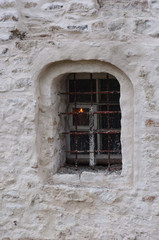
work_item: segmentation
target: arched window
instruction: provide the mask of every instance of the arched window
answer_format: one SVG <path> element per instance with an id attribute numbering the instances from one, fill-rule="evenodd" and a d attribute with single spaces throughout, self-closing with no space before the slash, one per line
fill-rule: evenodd
<path id="1" fill-rule="evenodd" d="M 62 62 L 51 64 L 43 71 L 39 77 L 39 101 L 38 122 L 36 145 L 38 157 L 38 165 L 39 175 L 44 182 L 49 182 L 85 186 L 105 186 L 105 183 L 110 186 L 121 186 L 121 183 L 131 184 L 133 175 L 134 147 L 134 93 L 133 86 L 131 81 L 122 70 L 108 63 L 97 61 L 62 61 Z M 113 174 L 109 174 L 105 169 L 112 170 Z M 94 167 L 93 173 L 88 171 Z M 122 167 L 122 171 L 116 171 Z M 114 175 L 116 180 L 114 181 Z"/>
<path id="2" fill-rule="evenodd" d="M 66 111 L 61 113 L 61 118 L 65 117 L 65 129 L 62 134 L 66 136 L 66 149 L 63 150 L 66 152 L 66 164 L 72 164 L 77 169 L 84 165 L 88 165 L 93 168 L 97 168 L 103 166 L 108 168 L 108 170 L 120 170 L 122 164 L 120 135 L 121 127 L 120 94 L 120 86 L 118 80 L 113 76 L 107 73 L 70 73 L 67 78 L 67 91 L 59 93 L 67 97 L 67 104 Z"/>

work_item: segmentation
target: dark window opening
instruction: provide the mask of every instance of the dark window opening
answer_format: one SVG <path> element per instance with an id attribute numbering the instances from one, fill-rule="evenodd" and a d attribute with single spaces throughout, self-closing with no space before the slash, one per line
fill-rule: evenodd
<path id="1" fill-rule="evenodd" d="M 62 93 L 60 94 L 68 95 L 68 111 L 60 115 L 66 115 L 67 127 L 65 132 L 62 133 L 66 135 L 67 142 L 66 157 L 66 164 L 74 164 L 76 169 L 82 165 L 88 165 L 92 168 L 96 168 L 96 166 L 105 166 L 110 170 L 115 166 L 120 169 L 122 164 L 121 155 L 121 144 L 120 139 L 121 125 L 120 96 L 120 87 L 119 83 L 115 77 L 109 74 L 74 74 L 69 74 L 68 81 L 68 91 Z"/>

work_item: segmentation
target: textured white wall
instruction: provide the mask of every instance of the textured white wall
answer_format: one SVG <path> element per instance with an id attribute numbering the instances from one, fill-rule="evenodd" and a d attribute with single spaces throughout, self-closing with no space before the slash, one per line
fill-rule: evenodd
<path id="1" fill-rule="evenodd" d="M 32 239 L 77 240 L 91 239 L 107 240 L 120 239 L 129 240 L 158 240 L 159 232 L 158 228 L 159 222 L 159 94 L 159 65 L 158 61 L 159 51 L 159 5 L 157 1 L 117 0 L 110 1 L 80 0 L 60 1 L 28 0 L 0 0 L 0 95 L 0 117 L 1 121 L 0 132 L 1 136 L 0 145 L 0 239 Z M 55 148 L 55 144 L 51 142 L 53 132 L 51 132 L 48 147 L 41 144 L 43 140 L 46 145 L 46 139 L 43 138 L 43 120 L 41 126 L 41 115 L 48 116 L 48 131 L 52 126 L 52 121 L 56 116 L 49 114 L 44 115 L 52 102 L 57 100 L 53 93 L 56 89 L 47 86 L 54 81 L 55 77 L 60 78 L 60 74 L 67 74 L 66 67 L 70 72 L 76 69 L 81 72 L 85 60 L 88 73 L 92 71 L 92 62 L 96 62 L 96 72 L 100 70 L 100 63 L 104 64 L 101 69 L 112 71 L 120 82 L 125 81 L 128 85 L 122 85 L 123 92 L 132 89 L 131 94 L 124 94 L 121 106 L 129 112 L 122 120 L 123 125 L 131 136 L 124 146 L 129 146 L 128 161 L 125 153 L 123 171 L 122 176 L 104 176 L 92 174 L 85 172 L 80 179 L 75 175 L 52 175 L 54 163 L 58 161 L 50 151 L 50 144 Z M 129 97 L 134 100 L 129 110 L 127 104 Z M 129 130 L 129 118 L 134 110 Z M 46 153 L 41 157 L 45 147 Z M 108 69 L 108 65 L 113 66 Z"/>

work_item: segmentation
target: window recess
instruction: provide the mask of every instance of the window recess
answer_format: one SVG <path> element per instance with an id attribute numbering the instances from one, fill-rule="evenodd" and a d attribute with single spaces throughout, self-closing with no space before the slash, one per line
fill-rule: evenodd
<path id="1" fill-rule="evenodd" d="M 120 140 L 121 126 L 121 115 L 119 99 L 120 99 L 120 87 L 119 83 L 115 77 L 106 73 L 81 73 L 73 73 L 68 76 L 67 88 L 67 92 L 62 92 L 59 94 L 68 96 L 67 111 L 62 113 L 60 113 L 61 117 L 65 116 L 66 126 L 65 131 L 60 134 L 66 135 L 66 164 L 74 164 L 76 170 L 82 165 L 88 165 L 92 168 L 99 166 L 104 166 L 110 170 L 115 166 L 121 170 L 121 144 Z"/>

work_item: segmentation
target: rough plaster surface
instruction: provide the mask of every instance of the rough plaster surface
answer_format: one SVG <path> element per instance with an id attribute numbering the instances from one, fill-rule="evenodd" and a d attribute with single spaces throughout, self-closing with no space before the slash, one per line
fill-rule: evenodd
<path id="1" fill-rule="evenodd" d="M 159 2 L 150 0 L 133 1 L 123 0 L 87 0 L 54 1 L 34 0 L 0 0 L 0 47 L 0 105 L 1 109 L 0 114 L 1 121 L 0 132 L 1 136 L 0 147 L 1 164 L 0 175 L 0 239 L 11 240 L 23 239 L 82 240 L 87 239 L 98 240 L 159 240 L 159 93 L 159 64 L 158 60 L 159 52 Z M 60 152 L 58 132 L 61 126 L 59 117 L 51 110 L 61 107 L 57 90 L 63 87 L 63 82 L 67 73 L 74 72 L 109 72 L 116 76 L 121 85 L 122 131 L 123 170 L 121 175 L 109 175 L 84 172 L 79 176 L 75 174 L 59 174 L 55 173 L 58 167 L 64 159 Z"/>

